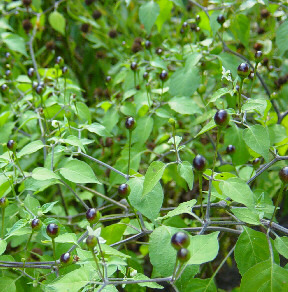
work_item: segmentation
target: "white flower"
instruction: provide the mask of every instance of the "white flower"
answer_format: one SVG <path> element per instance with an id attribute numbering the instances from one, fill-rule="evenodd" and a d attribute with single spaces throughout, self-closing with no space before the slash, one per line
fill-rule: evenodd
<path id="1" fill-rule="evenodd" d="M 88 235 L 91 235 L 96 237 L 97 238 L 98 238 L 100 244 L 102 244 L 106 243 L 106 240 L 100 236 L 101 234 L 101 227 L 100 227 L 95 230 L 94 230 L 89 226 L 87 226 Z"/>
<path id="2" fill-rule="evenodd" d="M 231 73 L 231 71 L 230 70 L 226 70 L 222 65 L 222 75 L 221 80 L 226 79 L 228 81 L 232 82 Z"/>

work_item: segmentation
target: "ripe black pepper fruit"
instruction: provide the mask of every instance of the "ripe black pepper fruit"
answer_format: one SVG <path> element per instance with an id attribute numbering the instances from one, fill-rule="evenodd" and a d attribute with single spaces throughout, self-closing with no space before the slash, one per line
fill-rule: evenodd
<path id="1" fill-rule="evenodd" d="M 105 82 L 106 81 L 108 83 L 112 80 L 111 76 L 106 76 Z"/>
<path id="2" fill-rule="evenodd" d="M 128 184 L 125 183 L 121 184 L 118 188 L 118 194 L 123 197 L 127 197 L 130 193 L 131 189 L 130 191 L 130 186 Z"/>
<path id="3" fill-rule="evenodd" d="M 57 56 L 56 61 L 55 60 L 56 64 L 60 65 L 63 65 L 64 63 L 64 61 L 62 57 L 61 56 Z"/>
<path id="4" fill-rule="evenodd" d="M 5 71 L 6 78 L 10 76 L 11 76 L 12 73 L 11 70 L 10 71 L 9 69 Z"/>
<path id="5" fill-rule="evenodd" d="M 186 22 L 185 21 L 182 25 L 182 28 L 185 29 L 188 27 L 188 23 Z"/>
<path id="6" fill-rule="evenodd" d="M 9 205 L 9 201 L 8 201 L 7 197 L 3 197 L 1 198 L 0 199 L 0 208 L 4 209 L 5 208 Z"/>
<path id="7" fill-rule="evenodd" d="M 273 65 L 269 65 L 268 68 L 268 69 L 270 72 L 274 70 L 274 66 Z"/>
<path id="8" fill-rule="evenodd" d="M 288 167 L 286 166 L 282 168 L 279 172 L 279 177 L 283 183 L 286 183 L 284 184 L 288 183 Z"/>
<path id="9" fill-rule="evenodd" d="M 44 88 L 40 85 L 39 84 L 36 88 L 36 90 L 37 94 L 41 95 L 43 92 Z"/>
<path id="10" fill-rule="evenodd" d="M 46 229 L 47 235 L 52 238 L 54 238 L 58 236 L 60 231 L 59 228 L 59 226 L 58 225 L 54 223 L 50 223 L 50 225 L 49 223 Z"/>
<path id="11" fill-rule="evenodd" d="M 22 22 L 23 29 L 25 30 L 26 34 L 30 33 L 29 32 L 33 27 L 33 26 L 29 19 L 24 19 Z"/>
<path id="12" fill-rule="evenodd" d="M 26 7 L 30 6 L 32 2 L 32 0 L 22 0 L 23 5 Z"/>
<path id="13" fill-rule="evenodd" d="M 10 52 L 6 52 L 5 54 L 5 58 L 8 59 L 12 58 L 11 57 L 11 56 Z"/>
<path id="14" fill-rule="evenodd" d="M 261 62 L 263 58 L 263 54 L 262 51 L 258 50 L 260 51 L 256 51 L 254 57 L 255 55 L 255 60 L 257 63 Z"/>
<path id="15" fill-rule="evenodd" d="M 64 66 L 62 69 L 62 73 L 64 76 L 67 75 L 67 74 L 69 70 L 67 66 Z"/>
<path id="16" fill-rule="evenodd" d="M 97 10 L 94 10 L 92 14 L 92 16 L 95 20 L 99 20 L 97 19 L 101 18 L 102 14 L 101 11 Z"/>
<path id="17" fill-rule="evenodd" d="M 177 259 L 182 263 L 187 262 L 190 258 L 190 254 L 189 250 L 186 249 L 186 248 L 182 248 L 178 250 L 177 255 Z"/>
<path id="18" fill-rule="evenodd" d="M 150 49 L 152 45 L 152 43 L 148 40 L 146 41 L 145 42 L 145 47 L 146 49 Z"/>
<path id="19" fill-rule="evenodd" d="M 177 250 L 188 247 L 190 243 L 190 239 L 188 235 L 185 232 L 179 231 L 172 236 L 171 241 L 171 245 Z"/>
<path id="20" fill-rule="evenodd" d="M 201 28 L 197 26 L 195 29 L 196 32 L 200 32 L 201 29 L 199 29 Z"/>
<path id="21" fill-rule="evenodd" d="M 130 66 L 131 70 L 136 71 L 138 66 L 136 62 L 132 62 Z"/>
<path id="22" fill-rule="evenodd" d="M 217 21 L 219 24 L 223 25 L 223 24 L 225 21 L 225 16 L 222 14 L 220 14 L 219 16 L 218 14 Z"/>
<path id="23" fill-rule="evenodd" d="M 264 59 L 263 57 L 262 65 L 264 66 L 268 66 L 269 60 L 266 56 Z"/>
<path id="24" fill-rule="evenodd" d="M 96 0 L 85 0 L 85 4 L 89 6 L 90 5 Z"/>
<path id="25" fill-rule="evenodd" d="M 230 146 L 229 144 L 226 148 L 226 152 L 229 154 L 231 154 L 235 153 L 236 149 L 235 146 L 230 144 Z"/>
<path id="26" fill-rule="evenodd" d="M 250 73 L 250 68 L 248 63 L 242 63 L 238 66 L 237 71 L 237 72 L 240 78 L 243 79 L 247 77 L 248 77 L 248 76 Z"/>
<path id="27" fill-rule="evenodd" d="M 42 225 L 42 223 L 40 219 L 36 218 L 34 218 L 31 222 L 31 226 L 33 231 L 37 231 L 41 229 Z"/>
<path id="28" fill-rule="evenodd" d="M 252 162 L 253 168 L 256 169 L 260 166 L 261 160 L 260 158 L 255 158 Z"/>
<path id="29" fill-rule="evenodd" d="M 164 81 L 168 78 L 168 74 L 166 70 L 162 70 L 162 71 L 159 76 L 162 81 Z"/>
<path id="30" fill-rule="evenodd" d="M 17 144 L 14 140 L 9 140 L 7 143 L 7 148 L 10 150 L 16 150 Z"/>
<path id="31" fill-rule="evenodd" d="M 144 72 L 143 77 L 146 81 L 149 77 L 149 73 L 148 72 Z"/>
<path id="32" fill-rule="evenodd" d="M 253 47 L 255 49 L 253 50 L 260 51 L 263 47 L 264 46 L 260 43 L 255 43 Z"/>
<path id="33" fill-rule="evenodd" d="M 128 130 L 133 131 L 136 127 L 136 122 L 133 117 L 128 117 L 125 122 L 125 126 Z"/>
<path id="34" fill-rule="evenodd" d="M 195 31 L 197 26 L 196 23 L 191 23 L 190 25 L 190 29 L 193 31 Z"/>
<path id="35" fill-rule="evenodd" d="M 202 20 L 201 19 L 200 15 L 196 15 L 196 19 L 195 17 L 196 23 L 198 23 Z"/>
<path id="36" fill-rule="evenodd" d="M 32 78 L 33 77 L 35 72 L 34 68 L 29 68 L 27 73 L 28 77 Z"/>
<path id="37" fill-rule="evenodd" d="M 112 138 L 111 137 L 107 137 L 105 141 L 105 147 L 111 147 L 114 143 Z"/>
<path id="38" fill-rule="evenodd" d="M 100 218 L 100 214 L 98 210 L 95 208 L 91 208 L 87 210 L 86 214 L 86 218 L 90 224 L 94 224 L 98 222 Z"/>
<path id="39" fill-rule="evenodd" d="M 97 242 L 97 238 L 95 236 L 91 235 L 89 235 L 86 239 L 86 243 L 89 249 L 92 249 L 96 246 Z"/>
<path id="40" fill-rule="evenodd" d="M 73 258 L 70 254 L 69 252 L 65 253 L 60 256 L 60 262 L 64 265 L 68 265 L 72 263 L 73 262 Z"/>
<path id="41" fill-rule="evenodd" d="M 51 40 L 52 41 L 48 41 L 45 45 L 47 50 L 51 51 L 55 49 L 55 42 Z"/>
<path id="42" fill-rule="evenodd" d="M 206 160 L 204 156 L 198 154 L 193 160 L 193 166 L 196 170 L 200 172 L 204 172 L 206 168 L 206 164 L 207 164 Z"/>
<path id="43" fill-rule="evenodd" d="M 185 32 L 183 28 L 181 28 L 180 31 L 181 34 L 184 34 Z"/>
<path id="44" fill-rule="evenodd" d="M 161 55 L 163 54 L 163 49 L 161 48 L 157 48 L 156 50 L 156 54 L 160 56 Z"/>
<path id="45" fill-rule="evenodd" d="M 83 33 L 87 33 L 89 31 L 90 25 L 87 23 L 83 23 L 81 26 L 81 30 Z"/>
<path id="46" fill-rule="evenodd" d="M 116 30 L 115 29 L 111 29 L 113 30 L 110 30 L 108 34 L 110 38 L 114 39 L 115 38 L 116 38 L 118 34 Z"/>
<path id="47" fill-rule="evenodd" d="M 262 9 L 260 15 L 261 13 L 261 18 L 268 18 L 270 16 L 270 12 L 266 9 Z"/>
<path id="48" fill-rule="evenodd" d="M 222 127 L 223 127 L 227 125 L 229 121 L 229 116 L 226 110 L 219 110 L 219 112 L 218 110 L 214 116 L 214 120 L 217 126 Z"/>
<path id="49" fill-rule="evenodd" d="M 3 91 L 3 92 L 7 90 L 8 88 L 8 87 L 5 83 L 1 85 L 1 91 Z"/>

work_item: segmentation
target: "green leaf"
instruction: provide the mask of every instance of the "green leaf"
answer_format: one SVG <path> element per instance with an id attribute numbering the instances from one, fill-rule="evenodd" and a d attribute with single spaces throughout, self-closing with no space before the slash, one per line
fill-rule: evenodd
<path id="1" fill-rule="evenodd" d="M 230 28 L 234 35 L 235 39 L 239 40 L 247 49 L 249 45 L 250 27 L 250 23 L 249 19 L 246 15 L 242 14 L 237 14 L 239 15 L 235 15 L 231 24 Z"/>
<path id="2" fill-rule="evenodd" d="M 160 8 L 158 4 L 156 2 L 150 1 L 149 2 L 142 5 L 141 6 L 139 9 L 139 17 L 140 21 L 144 26 L 148 34 L 149 34 L 160 12 Z"/>
<path id="3" fill-rule="evenodd" d="M 210 99 L 208 104 L 210 103 L 214 103 L 216 100 L 224 95 L 229 93 L 231 96 L 230 90 L 227 88 L 221 88 L 219 89 L 215 92 L 213 94 L 211 98 Z"/>
<path id="4" fill-rule="evenodd" d="M 106 240 L 106 244 L 109 245 L 121 240 L 124 233 L 127 227 L 126 225 L 119 223 L 117 224 L 112 224 L 106 227 L 101 230 L 101 237 L 102 237 Z"/>
<path id="5" fill-rule="evenodd" d="M 173 7 L 173 6 L 172 2 L 165 0 L 159 0 L 158 3 L 158 4 L 160 8 L 160 12 L 156 22 L 157 27 L 159 32 L 161 32 L 162 27 L 165 22 L 171 18 L 171 11 Z"/>
<path id="6" fill-rule="evenodd" d="M 21 53 L 23 55 L 27 57 L 28 57 L 26 50 L 25 42 L 23 38 L 15 34 L 5 32 L 5 33 L 0 34 L 3 41 L 7 46 L 10 50 Z"/>
<path id="7" fill-rule="evenodd" d="M 238 178 L 230 178 L 225 181 L 221 182 L 219 186 L 225 196 L 230 198 L 235 201 L 243 204 L 248 207 L 253 207 L 254 205 L 254 195 L 250 188 L 245 181 L 242 180 Z"/>
<path id="8" fill-rule="evenodd" d="M 192 169 L 192 165 L 187 161 L 183 161 L 182 163 L 178 164 L 177 168 L 178 172 L 183 179 L 185 179 L 188 185 L 190 190 L 194 189 L 193 188 L 194 178 L 194 173 Z"/>
<path id="9" fill-rule="evenodd" d="M 77 147 L 79 147 L 84 153 L 86 152 L 82 142 L 78 137 L 71 135 L 70 135 L 65 139 L 64 139 L 59 140 L 63 143 Z"/>
<path id="10" fill-rule="evenodd" d="M 59 170 L 62 176 L 66 179 L 72 182 L 77 183 L 96 183 L 100 184 L 99 180 L 96 177 L 91 167 L 86 163 L 82 161 L 75 159 L 71 160 L 70 160 Z"/>
<path id="11" fill-rule="evenodd" d="M 283 256 L 288 259 L 288 237 L 286 236 L 281 237 L 277 236 L 275 240 L 275 247 L 278 252 Z"/>
<path id="12" fill-rule="evenodd" d="M 34 153 L 39 150 L 43 148 L 45 146 L 41 140 L 37 140 L 28 144 L 21 149 L 17 155 L 18 158 L 22 158 L 20 157 L 27 155 Z"/>
<path id="13" fill-rule="evenodd" d="M 149 245 L 149 253 L 150 261 L 159 274 L 164 277 L 172 275 L 176 260 L 176 251 L 171 245 L 171 238 L 175 233 L 179 231 L 179 229 L 168 226 L 163 225 L 155 229 L 150 236 Z"/>
<path id="14" fill-rule="evenodd" d="M 16 291 L 15 279 L 4 276 L 3 275 L 0 279 L 1 279 L 0 284 L 0 291 L 3 292 L 16 292 L 17 290 Z"/>
<path id="15" fill-rule="evenodd" d="M 136 283 L 140 286 L 143 287 L 147 287 L 157 289 L 163 289 L 164 287 L 154 282 L 145 282 L 143 283 Z M 140 273 L 137 273 L 136 276 L 133 277 L 133 280 L 137 281 L 140 280 L 149 280 L 150 278 Z"/>
<path id="16" fill-rule="evenodd" d="M 268 100 L 264 98 L 252 98 L 254 99 L 249 99 L 242 107 L 242 111 L 246 111 L 247 113 L 252 112 L 256 112 L 260 114 L 263 117 L 267 108 L 267 107 L 271 108 L 271 102 Z"/>
<path id="17" fill-rule="evenodd" d="M 187 284 L 182 292 L 192 292 L 190 291 L 197 292 L 216 292 L 217 290 L 217 289 L 214 282 L 214 278 L 202 279 L 197 278 L 193 279 L 192 277 L 187 283 Z"/>
<path id="18" fill-rule="evenodd" d="M 76 114 L 80 117 L 79 118 L 85 121 L 88 121 L 88 123 L 91 123 L 91 115 L 90 111 L 88 107 L 85 103 L 81 102 L 76 102 L 75 109 Z"/>
<path id="19" fill-rule="evenodd" d="M 185 8 L 185 7 L 182 0 L 169 0 L 171 1 L 177 6 L 182 7 L 180 8 Z"/>
<path id="20" fill-rule="evenodd" d="M 265 261 L 261 262 L 254 266 L 245 273 L 242 278 L 241 283 L 240 290 L 241 292 L 254 291 L 268 291 L 272 292 L 279 291 L 288 291 L 288 284 L 287 280 L 288 276 L 288 270 L 285 269 L 273 263 L 270 259 Z"/>
<path id="21" fill-rule="evenodd" d="M 202 264 L 206 262 L 212 261 L 217 255 L 218 253 L 219 245 L 218 238 L 219 232 L 215 232 L 205 235 L 196 235 L 191 237 L 190 244 L 187 248 L 190 252 L 191 257 L 190 258 L 187 264 Z"/>
<path id="22" fill-rule="evenodd" d="M 257 153 L 263 156 L 266 161 L 270 160 L 269 159 L 269 151 L 270 145 L 269 132 L 267 128 L 263 126 L 258 124 L 259 125 L 254 125 L 248 128 L 243 131 L 243 138 L 247 146 Z"/>
<path id="23" fill-rule="evenodd" d="M 241 275 L 245 273 L 252 267 L 258 263 L 266 260 L 270 259 L 270 255 L 268 242 L 266 237 L 264 233 L 259 232 L 245 226 L 244 229 L 237 241 L 236 246 L 234 253 L 236 262 L 237 262 L 237 266 Z"/>
<path id="24" fill-rule="evenodd" d="M 183 96 L 181 97 L 175 97 L 171 99 L 170 100 L 168 103 L 171 109 L 181 114 L 186 114 L 190 115 L 198 113 L 199 114 L 201 114 L 201 111 L 197 104 L 193 101 L 193 99 L 187 96 Z"/>
<path id="25" fill-rule="evenodd" d="M 26 208 L 30 210 L 33 214 L 37 215 L 37 213 L 40 207 L 40 204 L 38 200 L 34 197 L 30 195 L 27 195 L 24 201 L 24 204 Z"/>
<path id="26" fill-rule="evenodd" d="M 58 203 L 58 201 L 54 202 L 52 202 L 44 204 L 41 208 L 42 213 L 45 213 L 43 214 L 47 213 L 52 210 L 54 205 Z"/>
<path id="27" fill-rule="evenodd" d="M 137 126 L 135 130 L 136 131 L 133 131 L 132 139 L 132 143 L 136 143 L 143 144 L 146 142 L 149 137 L 151 133 L 153 128 L 154 122 L 153 118 L 150 116 L 144 116 L 137 120 Z"/>
<path id="28" fill-rule="evenodd" d="M 211 119 L 201 130 L 195 137 L 196 139 L 199 136 L 212 129 L 215 127 L 216 127 L 216 125 L 214 119 Z"/>
<path id="29" fill-rule="evenodd" d="M 256 225 L 260 225 L 260 220 L 259 215 L 254 209 L 250 209 L 242 207 L 238 208 L 232 208 L 231 210 L 234 215 L 240 220 L 249 224 Z"/>
<path id="30" fill-rule="evenodd" d="M 128 181 L 131 191 L 129 196 L 129 200 L 133 207 L 135 208 L 146 217 L 151 220 L 155 220 L 158 216 L 163 203 L 164 196 L 162 187 L 160 183 L 161 182 L 157 182 L 153 189 L 144 196 L 142 196 L 144 179 L 143 177 L 137 177 Z"/>
<path id="31" fill-rule="evenodd" d="M 17 221 L 12 227 L 9 231 L 8 234 L 7 234 L 5 239 L 6 239 L 13 235 L 13 233 L 14 233 L 18 230 L 22 228 L 28 223 L 26 219 L 21 219 Z"/>
<path id="32" fill-rule="evenodd" d="M 160 179 L 161 179 L 165 169 L 167 165 L 160 161 L 155 161 L 151 163 L 145 175 L 145 178 L 143 187 L 143 191 L 142 195 L 143 197 L 147 194 L 152 191 L 152 190 Z"/>
<path id="33" fill-rule="evenodd" d="M 105 126 L 102 125 L 98 123 L 93 123 L 90 125 L 86 125 L 85 127 L 88 131 L 96 134 L 102 137 L 109 137 L 112 135 L 106 130 Z"/>
<path id="34" fill-rule="evenodd" d="M 276 32 L 276 44 L 279 50 L 281 56 L 282 55 L 288 50 L 287 34 L 288 28 L 288 22 L 287 20 L 281 24 L 278 28 Z"/>
<path id="35" fill-rule="evenodd" d="M 61 234 L 55 238 L 55 242 L 60 243 L 72 243 L 78 245 L 77 241 L 77 237 L 75 233 L 64 233 L 66 234 Z"/>
<path id="36" fill-rule="evenodd" d="M 65 35 L 65 19 L 63 15 L 57 11 L 52 11 L 54 12 L 50 13 L 49 18 L 48 17 L 49 22 L 53 29 L 59 32 L 63 35 Z"/>
<path id="37" fill-rule="evenodd" d="M 40 180 L 40 181 L 52 179 L 60 179 L 60 177 L 52 171 L 46 168 L 42 167 L 37 167 L 39 168 L 35 168 L 32 172 L 32 178 L 36 180 Z"/>
<path id="38" fill-rule="evenodd" d="M 0 255 L 2 255 L 5 251 L 7 246 L 7 242 L 5 240 L 1 239 L 0 240 Z"/>
<path id="39" fill-rule="evenodd" d="M 173 96 L 192 96 L 193 94 L 199 86 L 201 81 L 200 75 L 198 70 L 197 67 L 184 66 L 186 67 L 182 68 L 181 68 L 175 71 L 170 78 L 170 80 L 169 93 Z"/>

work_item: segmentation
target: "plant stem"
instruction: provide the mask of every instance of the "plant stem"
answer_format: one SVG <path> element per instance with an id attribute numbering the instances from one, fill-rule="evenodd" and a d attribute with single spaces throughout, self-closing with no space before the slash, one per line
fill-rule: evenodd
<path id="1" fill-rule="evenodd" d="M 128 198 L 126 199 L 133 213 L 134 213 L 139 225 L 139 226 L 141 229 L 142 231 L 142 225 L 138 216 L 134 208 L 131 204 Z"/>
<path id="2" fill-rule="evenodd" d="M 33 235 L 33 231 L 34 233 L 33 229 L 26 244 L 25 249 L 26 258 L 27 258 L 28 246 L 30 242 Z"/>
<path id="3" fill-rule="evenodd" d="M 200 206 L 201 213 L 201 217 L 203 220 L 204 215 L 203 206 L 203 202 L 201 201 L 203 201 L 202 186 L 202 173 L 203 172 L 199 173 L 199 188 L 200 202 L 201 208 Z"/>
<path id="4" fill-rule="evenodd" d="M 177 163 L 178 164 L 181 162 L 178 151 L 176 143 L 175 128 L 175 124 L 173 124 L 172 127 L 172 132 L 174 143 L 174 147 L 176 155 Z"/>
<path id="5" fill-rule="evenodd" d="M 215 167 L 217 158 L 217 154 L 218 150 L 219 142 L 221 134 L 221 129 L 219 126 L 217 133 L 217 137 L 216 144 L 215 148 L 216 148 L 215 150 L 213 162 L 212 174 L 212 178 L 213 178 Z"/>
<path id="6" fill-rule="evenodd" d="M 91 252 L 94 260 L 96 264 L 99 275 L 102 280 L 104 280 L 103 277 L 102 273 L 100 269 L 100 267 L 98 263 L 98 261 L 93 249 L 91 249 Z"/>
<path id="7" fill-rule="evenodd" d="M 130 169 L 130 165 L 131 153 L 131 143 L 132 135 L 132 131 L 129 130 L 129 135 L 128 133 L 129 137 L 128 135 L 129 142 L 128 149 L 128 172 L 127 174 L 129 178 Z"/>
<path id="8" fill-rule="evenodd" d="M 4 224 L 5 212 L 5 208 L 2 208 L 2 239 L 4 239 Z"/>
<path id="9" fill-rule="evenodd" d="M 13 151 L 13 152 L 15 159 L 16 162 L 23 176 L 24 179 L 25 177 L 24 173 L 21 167 L 17 156 L 16 151 Z"/>
<path id="10" fill-rule="evenodd" d="M 251 87 L 251 97 L 252 97 L 254 82 L 255 82 L 257 69 L 259 63 L 256 63 L 254 71 L 254 74 Z"/>
<path id="11" fill-rule="evenodd" d="M 175 278 L 175 274 L 178 263 L 178 259 L 176 255 L 176 260 L 173 272 L 172 276 L 172 280 L 173 282 Z"/>
<path id="12" fill-rule="evenodd" d="M 281 201 L 284 188 L 285 188 L 285 185 L 286 184 L 282 183 L 280 191 L 278 195 L 274 210 L 274 211 L 269 224 L 269 229 L 270 229 L 274 218 L 276 214 L 277 209 L 280 201 Z"/>
<path id="13" fill-rule="evenodd" d="M 240 114 L 241 112 L 241 97 L 242 93 L 243 79 L 241 78 L 239 89 L 238 100 L 238 108 Z"/>
<path id="14" fill-rule="evenodd" d="M 55 246 L 55 241 L 53 237 L 52 240 L 53 252 L 53 256 L 55 263 L 56 267 L 57 265 L 56 256 L 56 252 L 55 249 L 56 251 Z"/>

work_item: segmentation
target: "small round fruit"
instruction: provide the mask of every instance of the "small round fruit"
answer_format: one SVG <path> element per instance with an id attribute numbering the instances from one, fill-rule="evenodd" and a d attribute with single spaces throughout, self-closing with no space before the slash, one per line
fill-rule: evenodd
<path id="1" fill-rule="evenodd" d="M 151 41 L 147 40 L 146 42 L 145 40 L 145 47 L 146 49 L 150 49 L 152 45 Z"/>
<path id="2" fill-rule="evenodd" d="M 127 197 L 130 193 L 131 190 L 129 185 L 125 183 L 121 184 L 118 188 L 118 194 L 123 197 Z"/>
<path id="3" fill-rule="evenodd" d="M 6 70 L 5 73 L 6 77 L 12 76 L 11 75 L 12 73 L 10 69 Z"/>
<path id="4" fill-rule="evenodd" d="M 8 201 L 7 197 L 4 197 L 0 198 L 0 208 L 4 209 L 9 205 L 9 201 Z"/>
<path id="5" fill-rule="evenodd" d="M 162 70 L 162 71 L 159 76 L 162 81 L 163 81 L 167 80 L 168 76 L 168 74 L 166 70 Z"/>
<path id="6" fill-rule="evenodd" d="M 85 4 L 88 6 L 92 4 L 95 0 L 85 0 Z"/>
<path id="7" fill-rule="evenodd" d="M 260 51 L 256 51 L 254 57 L 255 55 L 255 60 L 257 63 L 261 62 L 263 58 L 263 54 L 262 51 L 258 50 Z"/>
<path id="8" fill-rule="evenodd" d="M 278 97 L 278 93 L 276 92 L 272 92 L 270 96 L 272 100 L 273 99 L 276 99 Z"/>
<path id="9" fill-rule="evenodd" d="M 59 234 L 60 230 L 59 231 L 59 227 L 58 225 L 54 223 L 50 223 L 50 225 L 49 223 L 46 229 L 47 235 L 52 238 L 56 238 Z"/>
<path id="10" fill-rule="evenodd" d="M 161 48 L 157 48 L 156 50 L 156 54 L 160 56 L 161 55 L 163 54 L 163 49 Z"/>
<path id="11" fill-rule="evenodd" d="M 186 249 L 186 248 L 182 248 L 178 250 L 177 255 L 177 259 L 182 263 L 183 263 L 187 262 L 190 258 L 190 254 L 189 250 Z"/>
<path id="12" fill-rule="evenodd" d="M 67 66 L 65 66 L 62 68 L 62 72 L 63 76 L 67 75 L 67 74 L 69 70 Z"/>
<path id="13" fill-rule="evenodd" d="M 176 123 L 175 119 L 173 118 L 169 118 L 168 122 L 171 126 L 175 127 Z"/>
<path id="14" fill-rule="evenodd" d="M 288 182 L 288 167 L 286 166 L 282 168 L 279 172 L 279 177 L 283 183 L 287 184 Z"/>
<path id="15" fill-rule="evenodd" d="M 115 39 L 116 38 L 118 34 L 116 30 L 115 29 L 111 29 L 113 30 L 110 30 L 108 34 L 110 38 Z"/>
<path id="16" fill-rule="evenodd" d="M 235 153 L 236 149 L 235 146 L 230 144 L 230 146 L 229 144 L 226 148 L 226 152 L 229 154 L 231 154 Z"/>
<path id="17" fill-rule="evenodd" d="M 188 23 L 186 22 L 185 21 L 182 25 L 182 28 L 185 29 L 188 27 Z"/>
<path id="18" fill-rule="evenodd" d="M 1 91 L 3 91 L 3 92 L 7 90 L 8 90 L 8 88 L 7 83 L 6 85 L 5 83 L 1 85 Z"/>
<path id="19" fill-rule="evenodd" d="M 222 14 L 220 14 L 219 16 L 218 14 L 217 21 L 220 25 L 224 25 L 223 24 L 225 21 L 226 20 L 224 15 Z"/>
<path id="20" fill-rule="evenodd" d="M 201 19 L 200 15 L 196 15 L 196 19 L 195 17 L 196 23 L 198 23 L 202 20 Z"/>
<path id="21" fill-rule="evenodd" d="M 136 62 L 132 62 L 130 66 L 131 70 L 136 71 L 138 66 Z"/>
<path id="22" fill-rule="evenodd" d="M 101 11 L 97 10 L 94 10 L 92 14 L 92 16 L 95 20 L 99 20 L 97 19 L 101 18 L 102 14 Z"/>
<path id="23" fill-rule="evenodd" d="M 41 95 L 43 92 L 44 88 L 40 85 L 39 84 L 36 88 L 36 90 L 37 94 Z"/>
<path id="24" fill-rule="evenodd" d="M 63 58 L 60 56 L 57 57 L 55 62 L 57 63 L 55 64 L 62 65 L 64 64 L 64 62 Z"/>
<path id="25" fill-rule="evenodd" d="M 32 2 L 32 0 L 22 0 L 23 5 L 26 7 L 30 6 Z"/>
<path id="26" fill-rule="evenodd" d="M 252 162 L 253 168 L 256 169 L 260 166 L 261 160 L 260 158 L 255 158 Z"/>
<path id="27" fill-rule="evenodd" d="M 7 148 L 10 150 L 16 150 L 17 144 L 14 140 L 9 140 L 7 143 Z"/>
<path id="28" fill-rule="evenodd" d="M 34 218 L 31 222 L 31 227 L 33 231 L 37 231 L 41 229 L 42 225 L 42 221 L 40 219 L 36 218 Z"/>
<path id="29" fill-rule="evenodd" d="M 28 77 L 32 78 L 33 77 L 35 72 L 34 68 L 29 68 L 27 72 Z"/>
<path id="30" fill-rule="evenodd" d="M 11 57 L 11 56 L 10 52 L 6 52 L 5 54 L 5 58 L 8 59 L 12 58 Z"/>
<path id="31" fill-rule="evenodd" d="M 200 172 L 204 172 L 206 168 L 207 163 L 205 157 L 201 155 L 198 154 L 193 160 L 193 166 L 195 169 L 196 170 Z"/>
<path id="32" fill-rule="evenodd" d="M 106 83 L 110 83 L 112 79 L 111 76 L 106 76 L 106 80 L 105 78 Z"/>
<path id="33" fill-rule="evenodd" d="M 214 120 L 217 126 L 222 127 L 226 126 L 229 122 L 229 116 L 226 110 L 219 110 L 219 112 L 218 110 L 214 116 Z"/>
<path id="34" fill-rule="evenodd" d="M 80 30 L 84 33 L 87 33 L 88 32 L 90 27 L 89 23 L 83 23 L 81 26 Z"/>
<path id="35" fill-rule="evenodd" d="M 240 64 L 237 69 L 237 72 L 240 78 L 243 79 L 249 76 L 250 72 L 250 68 L 248 63 L 244 63 L 244 62 Z"/>
<path id="36" fill-rule="evenodd" d="M 206 91 L 206 86 L 202 84 L 201 83 L 197 90 L 197 92 L 201 95 L 205 93 Z"/>
<path id="37" fill-rule="evenodd" d="M 133 117 L 128 117 L 125 122 L 125 126 L 128 130 L 133 131 L 136 127 L 136 122 Z"/>
<path id="38" fill-rule="evenodd" d="M 65 253 L 63 253 L 60 257 L 60 261 L 62 264 L 63 265 L 68 265 L 73 263 L 73 258 L 69 252 Z"/>
<path id="39" fill-rule="evenodd" d="M 91 208 L 87 210 L 86 214 L 86 218 L 90 224 L 94 224 L 98 222 L 100 218 L 100 214 L 98 210 L 95 208 Z"/>
<path id="40" fill-rule="evenodd" d="M 86 239 L 86 243 L 89 249 L 92 249 L 96 246 L 97 242 L 97 238 L 93 235 L 89 235 Z"/>
<path id="41" fill-rule="evenodd" d="M 28 35 L 29 31 L 33 28 L 33 26 L 29 19 L 24 19 L 22 22 L 22 24 L 23 28 Z"/>
<path id="42" fill-rule="evenodd" d="M 149 77 L 149 73 L 148 72 L 144 72 L 143 77 L 143 79 L 147 80 Z"/>
<path id="43" fill-rule="evenodd" d="M 171 241 L 171 245 L 177 250 L 188 247 L 190 243 L 190 239 L 188 235 L 185 232 L 179 231 L 172 236 Z"/>

